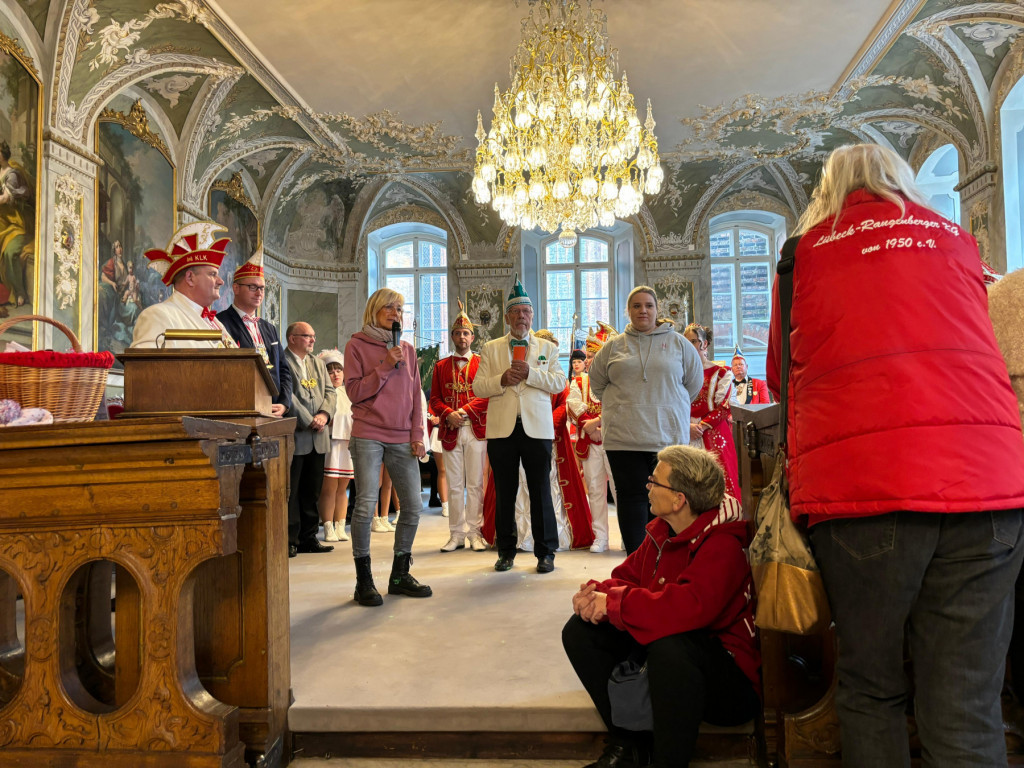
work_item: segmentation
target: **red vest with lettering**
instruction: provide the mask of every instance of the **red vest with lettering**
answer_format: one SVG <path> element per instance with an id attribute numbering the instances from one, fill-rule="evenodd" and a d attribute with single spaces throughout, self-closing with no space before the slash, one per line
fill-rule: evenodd
<path id="1" fill-rule="evenodd" d="M 907 201 L 904 215 L 895 204 L 860 189 L 849 195 L 834 231 L 829 220 L 805 233 L 798 246 L 794 276 L 788 425 L 790 498 L 793 517 L 808 516 L 811 525 L 828 518 L 869 516 L 900 510 L 927 512 L 967 512 L 1024 507 L 1024 446 L 1016 399 L 991 326 L 977 245 L 968 233 L 931 210 Z M 769 388 L 778 393 L 780 361 L 778 303 L 775 295 L 767 364 Z"/>

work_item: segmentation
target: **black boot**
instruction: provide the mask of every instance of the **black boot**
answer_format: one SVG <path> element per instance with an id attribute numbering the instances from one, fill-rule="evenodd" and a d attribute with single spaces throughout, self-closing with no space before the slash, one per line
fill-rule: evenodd
<path id="1" fill-rule="evenodd" d="M 430 587 L 419 583 L 409 572 L 411 561 L 411 553 L 395 553 L 388 585 L 388 594 L 399 594 L 414 597 L 429 597 L 433 594 Z"/>
<path id="2" fill-rule="evenodd" d="M 354 558 L 357 576 L 357 581 L 354 598 L 361 606 L 380 606 L 384 603 L 382 597 L 374 585 L 372 573 L 370 555 Z"/>

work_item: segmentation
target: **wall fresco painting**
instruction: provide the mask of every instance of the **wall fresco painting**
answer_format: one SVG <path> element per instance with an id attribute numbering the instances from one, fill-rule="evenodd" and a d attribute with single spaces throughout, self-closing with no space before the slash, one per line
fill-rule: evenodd
<path id="1" fill-rule="evenodd" d="M 0 323 L 35 312 L 38 263 L 37 223 L 37 201 L 39 197 L 40 86 L 14 41 L 0 35 L 0 181 Z M 33 346 L 33 323 L 25 322 L 14 326 L 0 336 L 0 352 L 7 341 L 15 341 L 26 346 Z"/>
<path id="2" fill-rule="evenodd" d="M 220 297 L 212 306 L 215 311 L 221 311 L 229 307 L 233 301 L 232 278 L 235 270 L 249 259 L 255 251 L 259 242 L 259 225 L 256 216 L 247 204 L 238 199 L 227 190 L 213 188 L 210 197 L 210 215 L 213 220 L 227 228 L 227 232 L 222 235 L 231 238 L 219 274 L 225 281 Z"/>
<path id="3" fill-rule="evenodd" d="M 55 185 L 53 223 L 53 241 L 51 245 L 53 253 L 53 282 L 52 287 L 53 303 L 50 316 L 68 326 L 81 341 L 81 291 L 84 194 L 82 189 L 71 176 L 64 175 L 57 178 Z M 62 332 L 54 332 L 50 347 L 59 351 L 71 350 L 71 343 Z"/>
<path id="4" fill-rule="evenodd" d="M 158 273 L 150 267 L 144 251 L 153 248 L 165 249 L 173 234 L 175 223 L 175 171 L 165 154 L 152 143 L 139 137 L 120 122 L 102 121 L 97 125 L 97 153 L 104 161 L 97 178 L 98 231 L 97 236 L 96 349 L 119 353 L 130 345 L 136 320 L 141 310 L 170 296 L 171 288 L 164 286 Z"/>

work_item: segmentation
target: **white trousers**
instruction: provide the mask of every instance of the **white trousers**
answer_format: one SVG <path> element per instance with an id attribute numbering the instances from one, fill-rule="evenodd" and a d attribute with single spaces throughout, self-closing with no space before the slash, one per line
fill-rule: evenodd
<path id="1" fill-rule="evenodd" d="M 607 545 L 609 540 L 607 490 L 610 484 L 613 498 L 617 497 L 606 452 L 602 445 L 590 444 L 588 457 L 582 461 L 582 468 L 588 496 L 592 518 L 592 525 L 596 543 L 602 543 Z"/>
<path id="2" fill-rule="evenodd" d="M 482 510 L 483 498 L 483 474 L 486 455 L 486 440 L 480 440 L 475 437 L 472 426 L 467 424 L 459 428 L 456 446 L 450 451 L 444 450 L 442 454 L 447 477 L 449 492 L 449 525 L 451 536 L 480 535 L 483 518 Z"/>

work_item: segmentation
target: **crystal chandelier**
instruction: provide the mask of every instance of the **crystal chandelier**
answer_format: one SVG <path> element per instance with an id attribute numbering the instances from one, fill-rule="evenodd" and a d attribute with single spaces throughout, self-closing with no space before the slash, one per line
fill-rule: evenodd
<path id="1" fill-rule="evenodd" d="M 618 219 L 638 213 L 645 194 L 657 194 L 665 176 L 660 166 L 650 100 L 644 125 L 640 124 L 625 74 L 617 81 L 617 50 L 608 47 L 606 14 L 592 7 L 590 0 L 531 0 L 531 13 L 523 22 L 523 38 L 511 61 L 512 79 L 510 90 L 501 94 L 496 83 L 491 130 L 485 133 L 479 110 L 476 136 L 478 144 L 472 190 L 479 205 L 490 203 L 508 225 L 559 233 L 559 243 L 566 248 L 576 245 L 577 232 L 599 226 L 610 227 Z"/>

